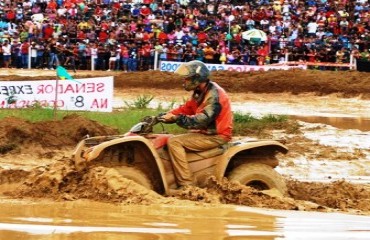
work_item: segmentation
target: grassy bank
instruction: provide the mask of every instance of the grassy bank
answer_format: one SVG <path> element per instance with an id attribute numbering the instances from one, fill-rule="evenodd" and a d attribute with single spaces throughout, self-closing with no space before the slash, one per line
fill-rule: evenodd
<path id="1" fill-rule="evenodd" d="M 62 111 L 58 111 L 54 113 L 53 109 L 36 108 L 18 109 L 3 109 L 0 113 L 0 121 L 7 117 L 12 117 L 21 118 L 33 122 L 60 120 L 64 117 L 71 114 L 77 114 L 82 116 L 85 118 L 99 122 L 100 124 L 116 128 L 121 133 L 127 132 L 133 125 L 140 121 L 144 116 L 157 115 L 165 110 L 161 109 L 135 108 L 129 108 L 109 113 L 95 112 L 84 112 Z M 269 115 L 264 116 L 261 118 L 256 118 L 249 114 L 244 114 L 236 112 L 234 115 L 234 129 L 233 131 L 235 136 L 267 136 L 269 131 L 267 130 L 276 129 L 285 129 L 291 132 L 298 130 L 297 124 L 289 120 L 287 116 Z M 166 124 L 165 127 L 166 131 L 173 133 L 181 133 L 187 131 L 174 124 Z"/>

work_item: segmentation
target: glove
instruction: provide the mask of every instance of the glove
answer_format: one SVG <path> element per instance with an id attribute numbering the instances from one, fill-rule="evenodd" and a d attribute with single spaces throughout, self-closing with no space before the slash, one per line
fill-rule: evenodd
<path id="1" fill-rule="evenodd" d="M 176 122 L 177 118 L 177 116 L 171 113 L 166 113 L 164 114 L 159 116 L 158 118 L 161 122 L 168 123 L 172 123 Z"/>

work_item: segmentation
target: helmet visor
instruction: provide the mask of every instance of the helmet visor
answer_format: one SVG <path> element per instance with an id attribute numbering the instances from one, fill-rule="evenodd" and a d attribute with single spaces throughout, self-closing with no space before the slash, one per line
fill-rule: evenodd
<path id="1" fill-rule="evenodd" d="M 176 70 L 174 73 L 184 77 L 188 77 L 190 76 L 190 72 L 188 66 L 187 68 L 186 64 L 181 64 Z"/>

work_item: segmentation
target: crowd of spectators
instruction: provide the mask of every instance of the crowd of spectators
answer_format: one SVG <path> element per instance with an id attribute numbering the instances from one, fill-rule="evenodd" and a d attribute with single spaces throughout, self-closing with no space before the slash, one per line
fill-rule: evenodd
<path id="1" fill-rule="evenodd" d="M 1 0 L 0 5 L 0 67 L 27 68 L 30 60 L 31 68 L 53 69 L 59 64 L 71 69 L 91 69 L 132 71 L 153 69 L 155 52 L 161 60 L 180 61 L 200 60 L 207 63 L 260 65 L 277 63 L 289 56 L 290 61 L 324 62 L 343 63 L 349 62 L 350 57 L 369 62 L 370 20 L 369 0 L 229 0 L 60 0 Z M 251 29 L 260 29 L 268 35 L 267 41 L 245 40 L 242 33 Z"/>

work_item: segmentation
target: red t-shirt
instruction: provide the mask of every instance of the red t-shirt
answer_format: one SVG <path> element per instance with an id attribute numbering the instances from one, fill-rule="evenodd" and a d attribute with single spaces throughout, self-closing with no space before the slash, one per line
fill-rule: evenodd
<path id="1" fill-rule="evenodd" d="M 54 30 L 52 27 L 48 26 L 44 29 L 44 38 L 47 39 L 51 38 L 53 34 Z"/>
<path id="2" fill-rule="evenodd" d="M 28 42 L 25 42 L 21 44 L 21 54 L 28 54 L 29 44 Z"/>
<path id="3" fill-rule="evenodd" d="M 11 10 L 6 14 L 6 18 L 9 20 L 14 20 L 15 18 L 15 12 Z"/>
<path id="4" fill-rule="evenodd" d="M 197 36 L 198 36 L 198 41 L 201 43 L 205 43 L 207 39 L 207 34 L 203 32 L 199 32 Z"/>

